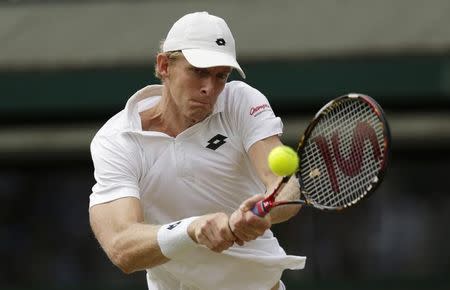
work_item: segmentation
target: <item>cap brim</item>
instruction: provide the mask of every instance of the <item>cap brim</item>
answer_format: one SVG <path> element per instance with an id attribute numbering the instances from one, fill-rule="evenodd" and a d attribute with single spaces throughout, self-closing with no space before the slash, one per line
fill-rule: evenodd
<path id="1" fill-rule="evenodd" d="M 194 67 L 204 68 L 220 66 L 228 66 L 233 68 L 238 71 L 242 78 L 246 79 L 246 75 L 239 65 L 234 57 L 224 53 L 216 51 L 211 50 L 197 49 L 183 49 L 182 52 L 187 61 Z"/>

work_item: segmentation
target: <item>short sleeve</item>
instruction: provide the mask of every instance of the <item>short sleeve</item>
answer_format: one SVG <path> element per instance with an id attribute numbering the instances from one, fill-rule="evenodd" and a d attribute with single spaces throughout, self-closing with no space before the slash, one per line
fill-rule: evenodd
<path id="1" fill-rule="evenodd" d="M 275 135 L 281 135 L 283 131 L 283 125 L 281 119 L 275 115 L 266 97 L 258 90 L 242 82 L 236 82 L 236 87 L 232 89 L 229 106 L 230 111 L 233 112 L 232 120 L 233 120 L 237 129 L 241 136 L 245 150 L 248 151 L 251 146 L 256 142 L 265 138 Z"/>
<path id="2" fill-rule="evenodd" d="M 123 133 L 122 135 L 104 136 L 95 136 L 91 144 L 91 152 L 94 168 L 94 175 L 96 183 L 93 187 L 90 197 L 90 202 L 89 207 L 99 204 L 108 202 L 125 197 L 133 197 L 140 198 L 138 185 L 139 175 L 139 167 L 136 146 L 130 137 Z"/>

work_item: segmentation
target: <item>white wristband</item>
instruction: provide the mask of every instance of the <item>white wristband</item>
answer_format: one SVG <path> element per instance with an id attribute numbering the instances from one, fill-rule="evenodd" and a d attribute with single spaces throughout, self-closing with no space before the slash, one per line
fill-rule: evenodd
<path id="1" fill-rule="evenodd" d="M 191 217 L 167 224 L 161 226 L 158 231 L 157 236 L 157 240 L 162 253 L 166 257 L 170 259 L 176 258 L 180 254 L 186 250 L 196 245 L 196 244 L 191 238 L 188 234 L 187 228 L 191 223 L 194 220 L 198 218 L 198 216 L 194 216 L 196 217 Z"/>

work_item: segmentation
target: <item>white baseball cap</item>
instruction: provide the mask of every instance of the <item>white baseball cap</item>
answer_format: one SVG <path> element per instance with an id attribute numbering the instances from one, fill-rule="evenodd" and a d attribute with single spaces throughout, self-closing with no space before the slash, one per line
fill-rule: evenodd
<path id="1" fill-rule="evenodd" d="M 205 12 L 196 12 L 185 15 L 176 21 L 168 33 L 163 45 L 163 52 L 176 51 L 181 50 L 187 61 L 195 67 L 204 68 L 219 66 L 228 66 L 236 69 L 244 79 L 245 74 L 236 60 L 235 41 L 229 28 L 223 19 Z"/>

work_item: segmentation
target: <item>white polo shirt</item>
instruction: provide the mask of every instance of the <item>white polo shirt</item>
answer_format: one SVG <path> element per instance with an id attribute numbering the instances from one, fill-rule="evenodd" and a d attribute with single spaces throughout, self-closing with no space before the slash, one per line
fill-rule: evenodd
<path id="1" fill-rule="evenodd" d="M 184 218 L 216 212 L 232 213 L 243 201 L 251 196 L 265 192 L 265 188 L 252 165 L 247 153 L 251 145 L 264 138 L 282 133 L 282 122 L 274 114 L 265 96 L 240 80 L 227 83 L 219 97 L 212 114 L 202 121 L 187 129 L 174 138 L 160 132 L 142 130 L 139 113 L 154 106 L 161 98 L 162 86 L 154 85 L 143 88 L 129 99 L 124 109 L 109 120 L 98 132 L 91 143 L 91 151 L 95 169 L 94 175 L 96 180 L 90 199 L 90 206 L 111 201 L 123 197 L 135 197 L 141 201 L 146 223 L 152 224 L 164 224 Z M 203 246 L 199 246 L 178 259 L 147 270 L 148 289 L 270 289 L 279 280 L 284 269 L 300 269 L 304 267 L 305 257 L 287 256 L 269 229 L 263 236 L 241 247 L 236 245 L 220 254 L 211 251 Z"/>

